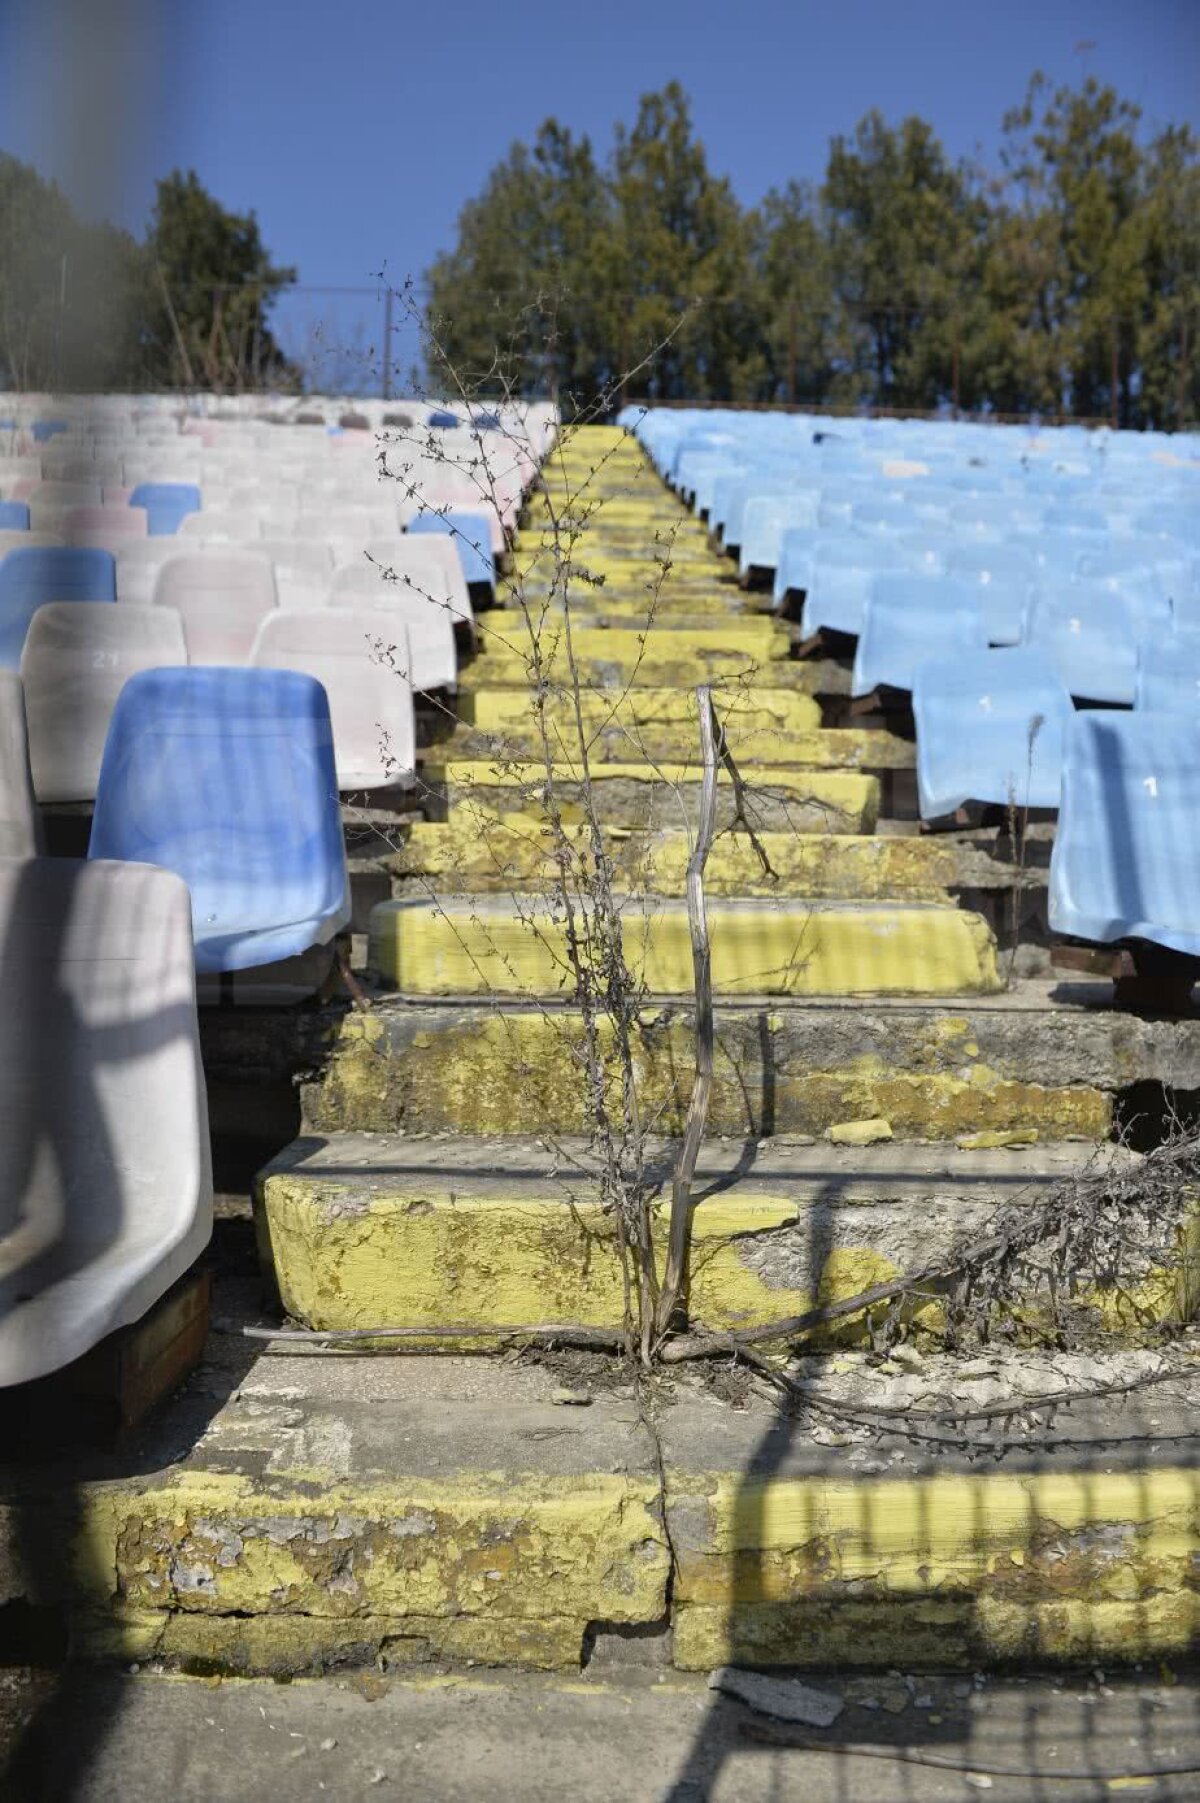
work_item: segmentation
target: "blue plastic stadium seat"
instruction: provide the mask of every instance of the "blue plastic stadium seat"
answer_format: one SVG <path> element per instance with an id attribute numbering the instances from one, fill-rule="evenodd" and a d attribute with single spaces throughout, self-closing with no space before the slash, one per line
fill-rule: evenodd
<path id="1" fill-rule="evenodd" d="M 207 668 L 161 668 L 136 674 L 125 684 L 114 709 L 98 781 L 89 857 L 156 864 L 182 875 L 191 893 L 197 970 L 209 973 L 245 970 L 293 957 L 331 940 L 349 920 L 350 908 L 329 709 L 324 689 L 313 678 L 290 670 Z"/>
<path id="2" fill-rule="evenodd" d="M 32 425 L 32 436 L 35 442 L 42 443 L 57 435 L 68 432 L 70 423 L 65 420 L 48 418 L 35 420 Z"/>
<path id="3" fill-rule="evenodd" d="M 828 533 L 813 553 L 803 615 L 803 630 L 808 637 L 823 629 L 856 635 L 861 631 L 866 601 L 875 577 L 908 569 L 908 559 L 883 535 L 838 535 Z"/>
<path id="4" fill-rule="evenodd" d="M 977 590 L 952 578 L 917 575 L 885 575 L 874 578 L 866 604 L 852 674 L 852 697 L 867 695 L 881 685 L 911 690 L 917 668 L 932 655 L 948 657 L 985 650 L 989 641 Z"/>
<path id="5" fill-rule="evenodd" d="M 959 545 L 950 551 L 947 561 L 947 573 L 977 586 L 991 644 L 1012 647 L 1020 642 L 1025 615 L 1034 591 L 1036 567 L 1032 554 L 1022 546 L 1006 545 L 1000 541 L 978 541 Z"/>
<path id="6" fill-rule="evenodd" d="M 1179 715 L 1086 711 L 1076 715 L 1068 734 L 1059 818 L 1050 871 L 1049 920 L 1056 932 L 1103 944 L 1138 938 L 1191 955 L 1200 955 L 1200 842 L 1194 828 L 1200 804 L 1200 720 Z"/>
<path id="7" fill-rule="evenodd" d="M 202 510 L 201 491 L 195 484 L 170 482 L 146 482 L 138 485 L 131 491 L 129 505 L 146 509 L 148 535 L 155 536 L 175 534 L 186 515 Z"/>
<path id="8" fill-rule="evenodd" d="M 408 533 L 451 533 L 468 586 L 480 584 L 495 588 L 495 572 L 489 521 L 485 515 L 452 509 L 446 509 L 439 512 L 426 512 L 409 521 Z"/>
<path id="9" fill-rule="evenodd" d="M 780 607 L 791 591 L 803 593 L 810 587 L 813 558 L 818 547 L 828 536 L 819 528 L 793 526 L 784 528 L 781 534 L 773 585 L 773 600 L 776 607 Z"/>
<path id="10" fill-rule="evenodd" d="M 1135 706 L 1140 711 L 1155 711 L 1186 714 L 1200 719 L 1200 630 L 1185 630 L 1142 641 L 1138 646 Z"/>
<path id="11" fill-rule="evenodd" d="M 1036 590 L 1028 609 L 1022 642 L 1037 647 L 1050 659 L 1070 693 L 1076 698 L 1132 705 L 1135 690 L 1137 629 L 1126 601 L 1114 591 L 1096 583 L 1065 583 Z"/>
<path id="12" fill-rule="evenodd" d="M 917 768 L 921 815 L 927 819 L 948 815 L 969 801 L 1027 808 L 1058 807 L 1065 733 L 1074 713 L 1070 698 L 1049 660 L 1026 647 L 992 649 L 922 662 L 915 674 L 912 703 L 917 732 Z"/>
<path id="13" fill-rule="evenodd" d="M 433 428 L 444 430 L 454 429 L 461 423 L 458 415 L 448 410 L 439 409 L 431 412 L 428 417 L 428 425 Z"/>
<path id="14" fill-rule="evenodd" d="M 94 548 L 31 546 L 10 551 L 0 562 L 0 668 L 18 669 L 29 622 L 39 606 L 54 601 L 113 603 L 116 599 L 116 574 L 114 557 L 107 551 Z"/>
<path id="15" fill-rule="evenodd" d="M 740 572 L 744 575 L 757 568 L 774 572 L 778 565 L 783 531 L 790 528 L 816 529 L 818 498 L 816 490 L 758 493 L 748 499 L 743 514 L 739 555 Z"/>
<path id="16" fill-rule="evenodd" d="M 24 502 L 12 500 L 0 500 L 0 529 L 21 531 L 30 529 L 30 515 L 28 505 Z"/>

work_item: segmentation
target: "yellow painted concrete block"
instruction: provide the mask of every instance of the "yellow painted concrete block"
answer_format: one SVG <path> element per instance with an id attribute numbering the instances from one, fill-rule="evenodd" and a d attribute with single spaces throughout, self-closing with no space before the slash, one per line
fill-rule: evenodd
<path id="1" fill-rule="evenodd" d="M 763 623 L 750 616 L 743 622 L 718 629 L 698 631 L 677 630 L 580 628 L 572 634 L 571 651 L 577 670 L 589 673 L 598 667 L 619 671 L 625 681 L 640 673 L 643 681 L 670 684 L 694 685 L 710 675 L 750 674 L 788 656 L 790 638 L 786 625 L 770 621 L 765 639 L 759 629 Z M 527 638 L 514 638 L 502 645 L 491 639 L 471 668 L 474 686 L 509 686 L 514 680 L 530 683 L 532 650 Z M 562 681 L 569 679 L 570 667 L 562 627 L 548 619 L 537 640 L 543 679 Z"/>
<path id="2" fill-rule="evenodd" d="M 641 686 L 629 689 L 587 689 L 578 697 L 585 728 L 596 731 L 615 721 L 633 730 L 655 726 L 680 725 L 697 734 L 695 695 L 688 689 Z M 812 732 L 821 726 L 821 709 L 813 695 L 757 686 L 715 689 L 714 700 L 720 717 L 730 731 L 793 734 Z M 463 697 L 460 712 L 464 721 L 486 732 L 529 727 L 532 706 L 529 694 L 509 687 L 478 687 Z M 569 729 L 574 723 L 574 696 L 559 692 L 546 696 L 543 709 L 546 721 Z"/>
<path id="3" fill-rule="evenodd" d="M 907 838 L 767 832 L 758 836 L 774 874 L 766 874 L 745 835 L 723 834 L 713 846 L 705 871 L 705 886 L 708 896 L 769 897 L 785 895 L 847 900 L 899 899 L 953 905 L 948 890 L 958 874 L 952 848 L 933 837 Z M 493 824 L 485 834 L 457 815 L 444 822 L 421 821 L 408 828 L 404 843 L 386 862 L 394 877 L 427 881 L 438 894 L 466 891 L 540 893 L 560 885 L 561 870 L 547 826 L 513 815 Z M 691 847 L 684 832 L 612 832 L 606 837 L 621 888 L 660 896 L 683 896 Z M 591 835 L 585 826 L 565 827 L 571 866 L 582 874 L 591 867 Z"/>
<path id="4" fill-rule="evenodd" d="M 993 937 L 981 917 L 966 912 L 905 905 L 863 907 L 792 904 L 721 903 L 710 911 L 713 984 L 719 994 L 851 995 L 979 994 L 1000 989 Z M 371 916 L 371 962 L 384 978 L 409 994 L 494 994 L 574 997 L 564 926 L 536 897 L 524 906 L 477 902 L 390 902 L 377 905 Z M 624 953 L 635 979 L 656 995 L 692 994 L 694 982 L 686 909 L 664 902 L 660 909 L 629 911 L 624 924 Z"/>
<path id="5" fill-rule="evenodd" d="M 757 767 L 747 782 L 756 823 L 765 830 L 828 834 L 871 834 L 878 816 L 881 792 L 877 777 L 860 772 L 811 770 L 791 766 Z M 651 826 L 683 827 L 696 819 L 701 791 L 698 766 L 590 760 L 588 766 L 593 802 L 601 820 L 613 826 L 636 829 Z M 546 818 L 544 765 L 533 761 L 466 760 L 425 765 L 423 775 L 428 790 L 450 813 L 486 832 L 492 817 Z M 562 740 L 554 758 L 555 798 L 559 819 L 578 824 L 587 818 L 581 761 Z M 718 784 L 717 821 L 719 829 L 732 822 L 736 808 L 732 783 Z"/>

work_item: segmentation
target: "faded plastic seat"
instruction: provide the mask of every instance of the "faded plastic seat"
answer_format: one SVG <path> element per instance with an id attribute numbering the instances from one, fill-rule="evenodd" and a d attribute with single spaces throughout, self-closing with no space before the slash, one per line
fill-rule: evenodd
<path id="1" fill-rule="evenodd" d="M 924 661 L 915 672 L 911 702 L 917 731 L 917 769 L 921 816 L 927 820 L 949 815 L 968 802 L 1041 809 L 1058 807 L 1065 733 L 1074 714 L 1070 698 L 1048 659 L 1024 647 L 995 648 Z"/>
<path id="2" fill-rule="evenodd" d="M 397 591 L 409 591 L 445 610 L 453 624 L 475 632 L 475 616 L 463 571 L 454 543 L 447 535 L 425 534 L 414 537 L 407 534 L 370 541 L 363 556 L 335 570 L 331 586 L 332 593 L 348 592 L 358 597 L 378 596 L 377 606 L 387 607 Z"/>
<path id="3" fill-rule="evenodd" d="M 407 530 L 410 534 L 434 533 L 450 534 L 458 554 L 468 588 L 478 585 L 495 590 L 495 567 L 492 549 L 491 526 L 486 514 L 448 508 L 441 512 L 420 514 L 409 522 Z"/>
<path id="4" fill-rule="evenodd" d="M 1193 629 L 1167 634 L 1152 640 L 1144 640 L 1138 645 L 1135 696 L 1136 710 L 1178 713 L 1200 719 L 1200 630 Z"/>
<path id="5" fill-rule="evenodd" d="M 116 1329 L 137 1321 L 191 1267 L 211 1235 L 212 1193 L 206 1096 L 200 1058 L 188 894 L 178 876 L 142 865 L 32 858 L 0 861 L 0 959 L 6 1005 L 0 1013 L 0 1195 L 4 1196 L 0 1262 L 0 1385 L 28 1382 L 70 1364 Z"/>
<path id="6" fill-rule="evenodd" d="M 0 858 L 29 857 L 40 851 L 37 813 L 31 783 L 24 696 L 21 678 L 16 672 L 0 669 Z"/>
<path id="7" fill-rule="evenodd" d="M 868 695 L 881 685 L 911 691 L 917 668 L 931 656 L 949 657 L 986 650 L 989 641 L 977 590 L 950 577 L 910 575 L 876 576 L 867 600 L 853 668 L 851 692 L 854 697 Z"/>
<path id="8" fill-rule="evenodd" d="M 376 609 L 348 608 L 276 612 L 262 620 L 250 658 L 252 666 L 299 671 L 319 682 L 327 695 L 332 723 L 338 787 L 343 792 L 410 784 L 415 774 L 415 732 L 412 684 L 405 673 L 411 664 L 406 633 L 391 613 Z"/>
<path id="9" fill-rule="evenodd" d="M 201 494 L 198 486 L 191 483 L 167 481 L 140 482 L 133 487 L 129 498 L 131 505 L 146 509 L 150 537 L 176 534 L 183 519 L 201 508 Z"/>
<path id="10" fill-rule="evenodd" d="M 111 603 L 116 599 L 115 561 L 108 551 L 93 548 L 40 546 L 9 551 L 0 563 L 0 668 L 17 669 L 29 623 L 37 609 L 48 602 Z"/>
<path id="11" fill-rule="evenodd" d="M 104 745 L 113 709 L 127 679 L 140 671 L 188 662 L 183 629 L 178 613 L 165 607 L 123 605 L 109 608 L 82 608 L 70 603 L 53 603 L 39 608 L 31 621 L 21 660 L 34 792 L 41 803 L 89 801 L 95 797 Z"/>
<path id="12" fill-rule="evenodd" d="M 446 607 L 412 587 L 385 581 L 375 569 L 349 567 L 342 585 L 331 590 L 328 598 L 332 611 L 366 607 L 388 614 L 394 628 L 402 628 L 407 633 L 408 677 L 417 693 L 457 688 L 458 659 L 453 618 Z"/>
<path id="13" fill-rule="evenodd" d="M 1200 844 L 1194 828 L 1200 805 L 1200 720 L 1180 714 L 1085 711 L 1074 716 L 1067 742 L 1060 813 L 1050 869 L 1049 918 L 1054 931 L 1102 944 L 1138 939 L 1191 956 L 1200 956 L 1200 923 L 1195 900 L 1200 892 Z"/>
<path id="14" fill-rule="evenodd" d="M 144 509 L 130 506 L 102 505 L 75 508 L 66 512 L 62 521 L 64 535 L 70 544 L 93 543 L 93 535 L 102 535 L 108 541 L 136 540 L 148 536 L 147 516 Z"/>
<path id="15" fill-rule="evenodd" d="M 11 531 L 28 531 L 30 527 L 30 510 L 27 502 L 14 500 L 0 500 L 0 530 Z"/>
<path id="16" fill-rule="evenodd" d="M 817 528 L 819 495 L 816 489 L 807 491 L 792 489 L 787 491 L 753 494 L 744 508 L 739 556 L 739 573 L 746 578 L 754 568 L 775 572 L 780 558 L 782 536 L 786 528 Z"/>
<path id="17" fill-rule="evenodd" d="M 1036 590 L 1027 613 L 1022 642 L 1041 650 L 1051 661 L 1068 690 L 1075 698 L 1129 705 L 1134 701 L 1136 677 L 1136 634 L 1131 614 L 1123 599 L 1112 590 L 1095 584 L 1064 584 L 1057 588 Z"/>
<path id="18" fill-rule="evenodd" d="M 329 707 L 322 686 L 308 675 L 278 669 L 158 669 L 137 674 L 125 684 L 113 712 L 98 787 L 88 856 L 161 865 L 183 877 L 191 893 L 197 971 L 211 973 L 247 970 L 301 956 L 312 947 L 328 945 L 351 917 Z"/>
<path id="19" fill-rule="evenodd" d="M 857 636 L 862 628 L 866 603 L 875 578 L 882 573 L 895 573 L 908 562 L 885 538 L 876 535 L 828 539 L 813 553 L 803 613 L 803 631 L 809 637 L 822 630 Z"/>
<path id="20" fill-rule="evenodd" d="M 1007 545 L 999 541 L 975 541 L 955 546 L 948 553 L 946 565 L 947 574 L 977 587 L 991 645 L 1014 646 L 1020 642 L 1026 613 L 1035 588 L 1036 568 L 1032 555 L 1022 546 Z"/>
<path id="21" fill-rule="evenodd" d="M 260 621 L 277 606 L 274 573 L 268 558 L 251 552 L 185 554 L 170 560 L 160 568 L 154 585 L 153 604 L 176 607 L 183 621 L 189 662 L 195 665 L 243 665 L 248 661 Z"/>

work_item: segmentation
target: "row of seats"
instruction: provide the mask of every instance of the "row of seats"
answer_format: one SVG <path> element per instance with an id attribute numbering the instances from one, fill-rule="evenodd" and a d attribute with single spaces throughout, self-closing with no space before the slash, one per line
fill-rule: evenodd
<path id="1" fill-rule="evenodd" d="M 1188 823 L 1200 801 L 1200 443 L 1195 436 L 1044 431 L 978 426 L 651 412 L 626 418 L 662 472 L 706 521 L 749 585 L 769 583 L 774 607 L 799 613 L 805 650 L 853 655 L 851 693 L 860 698 L 896 691 L 911 693 L 921 814 L 929 821 L 955 815 L 968 803 L 1059 812 L 1051 868 L 1050 923 L 1063 934 L 1103 943 L 1146 941 L 1200 955 L 1200 876 Z"/>
<path id="2" fill-rule="evenodd" d="M 276 1002 L 312 994 L 351 915 L 339 793 L 412 777 L 414 687 L 453 687 L 456 633 L 470 635 L 479 583 L 494 580 L 492 524 L 373 513 L 373 437 L 348 482 L 296 501 L 300 485 L 330 475 L 336 453 L 316 434 L 317 456 L 276 455 L 295 434 L 249 420 L 177 419 L 164 401 L 106 397 L 51 417 L 24 399 L 0 408 L 0 569 L 0 923 L 6 1004 L 0 1024 L 0 1162 L 5 1180 L 0 1386 L 26 1382 L 58 1369 L 145 1313 L 191 1266 L 212 1231 L 212 1176 L 196 1002 L 242 994 Z M 95 800 L 86 860 L 40 856 L 39 804 Z M 194 503 L 171 518 L 155 509 L 171 497 L 119 492 L 143 457 Z M 253 439 L 249 467 L 281 504 L 275 511 L 236 501 L 236 463 Z M 228 532 L 208 506 L 208 475 L 224 478 Z M 447 410 L 418 426 L 452 438 L 460 422 Z M 544 449 L 545 413 L 527 447 L 525 481 Z M 261 534 L 266 518 L 287 523 L 276 540 Z M 85 495 L 52 485 L 94 483 Z"/>

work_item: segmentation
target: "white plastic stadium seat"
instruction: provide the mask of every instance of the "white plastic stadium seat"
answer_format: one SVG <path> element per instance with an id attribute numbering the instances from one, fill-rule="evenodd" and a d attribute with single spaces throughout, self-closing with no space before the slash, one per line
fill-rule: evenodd
<path id="1" fill-rule="evenodd" d="M 457 685 L 457 655 L 452 617 L 445 607 L 421 596 L 417 591 L 392 583 L 384 584 L 369 567 L 362 587 L 345 587 L 332 591 L 329 596 L 331 610 L 371 608 L 387 614 L 394 631 L 402 626 L 407 632 L 410 663 L 407 671 L 415 691 L 421 693 L 443 688 L 454 689 Z"/>
<path id="2" fill-rule="evenodd" d="M 398 591 L 409 591 L 444 608 L 455 624 L 467 626 L 474 633 L 475 618 L 460 558 L 451 536 L 428 534 L 371 540 L 362 556 L 336 569 L 333 579 L 333 590 L 361 595 L 380 593 L 384 598 Z M 389 605 L 385 598 L 378 605 Z"/>
<path id="3" fill-rule="evenodd" d="M 277 607 L 273 569 L 268 559 L 250 552 L 209 552 L 175 557 L 162 566 L 155 585 L 154 605 L 177 607 L 183 621 L 189 662 L 194 665 L 245 665 L 250 655 L 260 621 Z"/>
<path id="4" fill-rule="evenodd" d="M 140 606 L 84 607 L 68 602 L 43 605 L 34 614 L 25 640 L 21 663 L 34 791 L 40 803 L 93 801 L 111 713 L 125 681 L 137 671 L 188 662 L 180 614 L 167 607 Z"/>
<path id="5" fill-rule="evenodd" d="M 31 858 L 0 860 L 0 973 L 6 998 L 0 1025 L 0 1386 L 26 1382 L 68 1365 L 114 1330 L 138 1320 L 187 1270 L 211 1237 L 212 1193 L 205 1087 L 200 1063 L 188 890 L 177 875 L 144 865 Z"/>
<path id="6" fill-rule="evenodd" d="M 332 721 L 338 788 L 343 792 L 411 783 L 415 769 L 415 735 L 412 685 L 404 673 L 410 662 L 406 630 L 396 622 L 395 614 L 365 607 L 274 612 L 262 619 L 250 658 L 253 665 L 298 671 L 313 677 L 325 687 Z"/>

